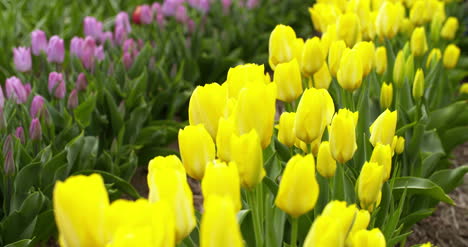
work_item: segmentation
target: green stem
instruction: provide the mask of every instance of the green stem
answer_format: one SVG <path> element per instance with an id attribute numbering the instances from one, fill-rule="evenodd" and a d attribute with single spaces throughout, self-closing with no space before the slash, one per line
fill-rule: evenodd
<path id="1" fill-rule="evenodd" d="M 298 218 L 292 218 L 291 239 L 290 247 L 295 247 L 297 246 L 297 242 L 298 226 Z"/>
<path id="2" fill-rule="evenodd" d="M 255 246 L 263 247 L 263 239 L 261 229 L 260 219 L 258 213 L 259 215 L 258 207 L 256 199 L 256 189 L 252 189 L 246 192 L 249 206 L 251 210 L 254 230 L 255 240 L 256 245 Z"/>

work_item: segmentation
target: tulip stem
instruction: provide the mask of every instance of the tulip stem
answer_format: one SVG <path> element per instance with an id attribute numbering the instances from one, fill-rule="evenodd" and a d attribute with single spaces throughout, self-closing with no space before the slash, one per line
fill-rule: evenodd
<path id="1" fill-rule="evenodd" d="M 263 239 L 261 227 L 261 222 L 259 212 L 260 214 L 260 207 L 258 199 L 259 198 L 255 195 L 258 193 L 257 188 L 254 188 L 248 191 L 247 192 L 247 198 L 250 209 L 251 209 L 254 231 L 256 246 L 262 247 L 263 245 Z"/>
<path id="2" fill-rule="evenodd" d="M 298 218 L 292 218 L 291 225 L 292 223 L 291 234 L 291 241 L 290 245 L 291 247 L 295 247 L 297 246 L 297 242 L 298 226 Z"/>

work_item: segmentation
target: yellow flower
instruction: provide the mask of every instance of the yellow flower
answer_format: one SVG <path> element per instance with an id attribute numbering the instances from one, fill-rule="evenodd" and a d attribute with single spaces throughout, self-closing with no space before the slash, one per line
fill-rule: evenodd
<path id="1" fill-rule="evenodd" d="M 386 109 L 372 124 L 369 129 L 371 134 L 370 141 L 374 147 L 379 143 L 386 145 L 386 144 L 391 145 L 394 138 L 397 121 L 397 112 L 396 110 L 392 112 L 390 110 Z"/>
<path id="2" fill-rule="evenodd" d="M 453 44 L 451 44 L 446 47 L 446 48 L 443 55 L 443 63 L 445 68 L 449 69 L 453 69 L 457 65 L 460 54 L 460 48 Z"/>
<path id="3" fill-rule="evenodd" d="M 420 247 L 432 247 L 435 245 L 433 245 L 429 242 L 426 243 L 421 245 Z"/>
<path id="4" fill-rule="evenodd" d="M 231 138 L 234 133 L 235 135 L 235 127 L 234 123 L 233 118 L 220 118 L 219 121 L 219 125 L 216 139 L 217 157 L 225 161 L 229 161 L 231 159 L 230 155 L 231 149 Z"/>
<path id="5" fill-rule="evenodd" d="M 320 40 L 317 36 L 310 39 L 307 39 L 305 43 L 302 51 L 301 64 L 301 69 L 304 74 L 309 77 L 319 70 L 322 66 L 324 62 L 326 56 L 323 52 L 323 48 Z"/>
<path id="6" fill-rule="evenodd" d="M 276 108 L 276 84 L 272 83 L 268 84 L 256 84 L 245 88 L 240 92 L 234 116 L 237 132 L 241 135 L 249 132 L 253 129 L 256 131 L 261 140 L 262 148 L 266 148 L 270 143 L 273 132 L 274 119 Z"/>
<path id="7" fill-rule="evenodd" d="M 323 49 L 323 53 L 325 57 L 329 54 L 329 49 L 331 45 L 331 43 L 337 40 L 336 28 L 336 24 L 331 24 L 333 25 L 329 25 L 325 33 L 322 34 L 321 39 L 321 44 Z"/>
<path id="8" fill-rule="evenodd" d="M 289 26 L 283 25 L 279 24 L 281 25 L 277 25 L 270 35 L 269 42 L 269 61 L 270 67 L 274 70 L 277 64 L 283 63 L 291 61 L 294 57 L 295 51 L 295 47 L 294 47 L 296 39 L 296 35 L 294 30 Z"/>
<path id="9" fill-rule="evenodd" d="M 328 58 L 328 63 L 332 76 L 336 78 L 340 65 L 340 63 L 343 53 L 346 49 L 346 45 L 344 41 L 342 40 L 332 41 L 329 51 Z"/>
<path id="10" fill-rule="evenodd" d="M 396 56 L 393 71 L 393 81 L 398 88 L 400 88 L 403 86 L 404 80 L 404 70 L 405 64 L 404 55 L 402 50 L 400 50 Z"/>
<path id="11" fill-rule="evenodd" d="M 461 85 L 459 90 L 460 94 L 468 94 L 468 83 L 464 82 L 466 83 L 464 83 Z"/>
<path id="12" fill-rule="evenodd" d="M 425 12 L 425 4 L 423 0 L 417 0 L 413 5 L 410 11 L 410 19 L 416 26 L 420 26 L 421 25 L 425 22 L 424 18 Z"/>
<path id="13" fill-rule="evenodd" d="M 279 208 L 293 217 L 296 218 L 304 214 L 313 209 L 318 198 L 319 190 L 318 184 L 315 177 L 315 163 L 312 154 L 305 155 L 307 156 L 296 155 L 289 160 L 284 171 L 279 187 L 278 193 L 274 204 Z"/>
<path id="14" fill-rule="evenodd" d="M 336 169 L 336 162 L 333 158 L 330 149 L 330 145 L 328 141 L 323 141 L 320 145 L 319 147 L 317 159 L 317 172 L 324 177 L 329 178 L 334 176 Z"/>
<path id="15" fill-rule="evenodd" d="M 105 212 L 109 205 L 109 201 L 106 189 L 103 180 L 100 175 L 94 174 L 88 176 L 79 175 L 70 177 L 63 182 L 57 180 L 53 193 L 53 201 L 55 220 L 58 228 L 60 240 L 63 246 L 80 246 L 99 247 L 105 245 Z"/>
<path id="16" fill-rule="evenodd" d="M 357 182 L 358 194 L 359 199 L 361 207 L 370 211 L 372 211 L 374 206 L 377 202 L 381 188 L 383 183 L 384 171 L 384 166 L 381 166 L 374 162 L 366 162 L 363 166 Z"/>
<path id="17" fill-rule="evenodd" d="M 352 243 L 353 238 L 356 232 L 367 229 L 368 226 L 370 222 L 370 215 L 369 211 L 361 209 L 356 213 L 356 217 L 354 221 L 350 231 L 346 239 L 346 243 L 345 246 L 349 247 L 353 246 Z"/>
<path id="18" fill-rule="evenodd" d="M 429 68 L 433 63 L 436 64 L 441 58 L 442 57 L 440 49 L 436 48 L 433 48 L 429 54 L 426 63 L 426 68 Z"/>
<path id="19" fill-rule="evenodd" d="M 235 207 L 231 200 L 225 197 L 221 197 L 215 195 L 207 199 L 205 203 L 205 211 L 202 217 L 200 229 L 200 247 L 217 247 L 221 246 L 232 247 L 240 247 L 244 246 L 240 229 L 236 215 L 237 212 Z"/>
<path id="20" fill-rule="evenodd" d="M 299 103 L 296 113 L 295 125 L 294 130 L 297 138 L 298 138 L 306 143 L 312 143 L 313 141 L 321 136 L 326 126 L 329 124 L 334 113 L 334 105 L 331 97 L 327 90 L 311 88 L 305 90 Z"/>
<path id="21" fill-rule="evenodd" d="M 232 200 L 232 204 L 236 212 L 241 209 L 240 184 L 239 173 L 235 162 L 230 162 L 228 166 L 225 162 L 216 161 L 208 163 L 206 170 L 205 176 L 202 181 L 201 186 L 203 195 L 205 200 L 213 196 L 222 196 L 228 198 Z"/>
<path id="22" fill-rule="evenodd" d="M 342 88 L 351 92 L 360 87 L 363 79 L 364 73 L 362 58 L 359 52 L 353 49 L 354 50 L 345 50 L 342 55 L 337 75 L 338 82 Z"/>
<path id="23" fill-rule="evenodd" d="M 231 161 L 234 161 L 237 165 L 240 179 L 242 187 L 251 189 L 255 187 L 262 180 L 265 175 L 265 171 L 263 167 L 263 154 L 258 135 L 255 130 L 251 130 L 250 132 L 240 136 L 234 135 L 231 138 Z"/>
<path id="24" fill-rule="evenodd" d="M 320 32 L 324 32 L 327 31 L 327 27 L 330 25 L 335 24 L 336 20 L 341 14 L 341 10 L 335 5 L 328 4 L 324 3 L 316 3 L 313 7 L 308 9 L 314 26 L 314 29 Z"/>
<path id="25" fill-rule="evenodd" d="M 235 67 L 229 69 L 226 80 L 223 86 L 227 87 L 227 93 L 229 98 L 237 98 L 239 94 L 242 89 L 250 86 L 253 84 L 266 84 L 270 83 L 270 79 L 268 75 L 265 74 L 264 69 L 264 65 L 250 64 L 246 64 L 242 65 L 239 65 Z"/>
<path id="26" fill-rule="evenodd" d="M 405 139 L 402 137 L 398 137 L 397 142 L 395 147 L 395 151 L 397 154 L 401 154 L 404 150 L 405 146 Z"/>
<path id="27" fill-rule="evenodd" d="M 383 180 L 384 182 L 388 180 L 390 178 L 392 166 L 392 149 L 390 145 L 385 145 L 378 143 L 375 147 L 372 153 L 370 160 L 370 162 L 374 162 L 384 167 L 384 175 Z"/>
<path id="28" fill-rule="evenodd" d="M 346 13 L 340 16 L 339 16 L 336 23 L 337 39 L 341 39 L 344 40 L 347 46 L 350 47 L 354 46 L 355 44 L 361 40 L 361 28 L 360 21 L 357 15 L 353 13 Z"/>
<path id="29" fill-rule="evenodd" d="M 316 218 L 311 227 L 308 233 L 304 243 L 303 247 L 340 247 L 344 246 L 345 237 L 345 233 L 340 230 L 342 226 L 340 220 L 328 215 L 321 215 Z"/>
<path id="30" fill-rule="evenodd" d="M 370 58 L 374 58 L 375 54 L 375 46 L 373 42 L 368 42 L 364 41 L 356 44 L 353 49 L 356 49 L 360 55 L 361 60 L 363 69 L 363 76 L 367 76 L 370 72 L 374 66 L 374 59 L 368 59 Z"/>
<path id="31" fill-rule="evenodd" d="M 300 149 L 305 153 L 308 153 L 309 152 L 308 147 L 306 143 L 297 138 L 296 139 L 296 140 L 294 144 L 294 146 Z"/>
<path id="32" fill-rule="evenodd" d="M 278 99 L 284 102 L 291 102 L 297 99 L 303 92 L 302 83 L 301 71 L 298 63 L 296 59 L 294 59 L 291 61 L 286 63 L 282 63 L 277 65 L 274 73 L 274 82 L 277 87 L 277 99 Z"/>
<path id="33" fill-rule="evenodd" d="M 423 56 L 426 52 L 428 49 L 424 27 L 417 27 L 419 28 L 415 28 L 412 34 L 411 39 L 411 51 L 414 56 Z"/>
<path id="34" fill-rule="evenodd" d="M 441 33 L 440 32 L 441 37 L 447 40 L 453 40 L 457 31 L 459 26 L 458 19 L 454 17 L 449 17 L 442 28 Z"/>
<path id="35" fill-rule="evenodd" d="M 386 109 L 391 107 L 393 98 L 393 87 L 391 83 L 390 84 L 386 84 L 385 81 L 382 85 L 380 97 L 380 102 L 381 108 Z"/>
<path id="36" fill-rule="evenodd" d="M 355 131 L 358 119 L 358 112 L 352 112 L 347 109 L 340 109 L 333 119 L 329 128 L 329 135 L 330 147 L 333 158 L 340 163 L 343 164 L 351 159 L 357 149 L 356 139 L 356 135 Z"/>
<path id="37" fill-rule="evenodd" d="M 416 100 L 420 100 L 424 93 L 424 85 L 425 83 L 424 74 L 421 68 L 416 71 L 416 74 L 414 79 L 412 91 L 413 97 Z"/>
<path id="38" fill-rule="evenodd" d="M 214 160 L 215 156 L 215 146 L 213 140 L 208 132 L 204 127 L 203 124 L 198 124 L 200 125 L 187 126 L 183 129 L 179 129 L 178 139 L 180 152 L 182 159 L 183 164 L 189 176 L 195 179 L 200 180 L 202 179 L 205 171 L 206 164 Z"/>
<path id="39" fill-rule="evenodd" d="M 193 199 L 191 190 L 187 182 L 186 174 L 183 166 L 180 160 L 174 154 L 166 157 L 159 156 L 151 160 L 149 163 L 147 180 L 149 189 L 149 201 L 152 202 L 165 201 L 169 204 L 175 215 L 176 241 L 178 243 L 191 233 L 191 232 L 196 225 L 196 219 L 194 213 Z"/>
<path id="40" fill-rule="evenodd" d="M 334 201 L 329 202 L 325 207 L 322 212 L 322 215 L 325 215 L 330 216 L 336 219 L 339 219 L 341 225 L 339 230 L 346 236 L 352 226 L 355 219 L 356 215 L 358 212 L 358 210 L 355 204 L 354 204 L 347 206 L 347 203 L 344 201 L 338 201 L 334 200 Z"/>
<path id="41" fill-rule="evenodd" d="M 296 136 L 294 132 L 294 125 L 296 113 L 294 112 L 283 112 L 280 117 L 278 129 L 278 140 L 283 144 L 289 147 L 293 146 L 296 140 Z"/>
<path id="42" fill-rule="evenodd" d="M 227 93 L 226 88 L 216 83 L 208 84 L 204 86 L 197 86 L 193 92 L 189 104 L 189 121 L 190 125 L 203 124 L 210 134 L 214 141 L 216 136 L 218 125 L 219 118 L 223 116 L 227 99 Z"/>
<path id="43" fill-rule="evenodd" d="M 375 61 L 376 73 L 380 75 L 381 75 L 386 71 L 387 67 L 387 55 L 386 48 L 383 46 L 381 46 L 377 48 L 375 54 Z"/>
<path id="44" fill-rule="evenodd" d="M 401 33 L 405 34 L 405 35 L 409 36 L 413 33 L 414 27 L 414 25 L 408 18 L 404 18 L 402 22 L 401 21 L 400 29 Z"/>
<path id="45" fill-rule="evenodd" d="M 314 83 L 314 87 L 318 89 L 324 89 L 328 90 L 329 87 L 331 83 L 332 79 L 326 62 L 324 62 L 322 66 L 313 76 Z"/>
<path id="46" fill-rule="evenodd" d="M 389 1 L 385 1 L 381 6 L 378 11 L 378 13 L 375 22 L 377 35 L 382 39 L 385 38 L 390 39 L 394 37 L 398 33 L 399 27 L 400 18 L 399 11 L 398 7 L 393 3 Z"/>
<path id="47" fill-rule="evenodd" d="M 353 234 L 352 243 L 351 247 L 386 247 L 386 241 L 384 236 L 382 232 L 377 228 L 373 228 L 375 229 L 369 230 L 363 229 Z"/>

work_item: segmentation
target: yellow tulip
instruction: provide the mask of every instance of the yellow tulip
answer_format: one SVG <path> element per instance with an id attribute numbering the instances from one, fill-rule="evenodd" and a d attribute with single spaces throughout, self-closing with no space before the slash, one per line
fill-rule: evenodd
<path id="1" fill-rule="evenodd" d="M 413 77 L 415 72 L 414 71 L 414 57 L 411 53 L 407 58 L 405 62 L 404 73 L 406 78 L 411 78 Z"/>
<path id="2" fill-rule="evenodd" d="M 297 138 L 296 139 L 296 140 L 294 144 L 294 146 L 300 149 L 305 153 L 308 153 L 309 152 L 308 147 L 308 145 L 304 142 Z"/>
<path id="3" fill-rule="evenodd" d="M 430 27 L 430 34 L 429 39 L 430 37 L 431 42 L 438 43 L 440 39 L 440 34 L 443 22 L 444 21 L 440 15 L 436 16 L 435 16 L 431 22 Z"/>
<path id="4" fill-rule="evenodd" d="M 257 133 L 261 140 L 262 148 L 266 148 L 270 143 L 273 132 L 274 119 L 276 108 L 276 84 L 272 83 L 268 84 L 257 84 L 249 86 L 240 92 L 236 107 L 235 109 L 234 118 L 238 134 L 242 135 L 249 132 L 254 129 Z M 260 102 L 259 99 L 263 99 Z"/>
<path id="5" fill-rule="evenodd" d="M 295 112 L 283 112 L 280 117 L 278 129 L 278 141 L 283 144 L 289 147 L 293 146 L 296 140 L 296 136 L 294 132 L 294 125 L 296 114 Z"/>
<path id="6" fill-rule="evenodd" d="M 314 37 L 311 39 L 307 39 L 305 43 L 302 51 L 301 64 L 301 69 L 304 74 L 309 77 L 319 70 L 322 66 L 324 62 L 326 56 L 323 52 L 323 48 L 320 40 L 318 37 Z"/>
<path id="7" fill-rule="evenodd" d="M 260 143 L 259 137 L 255 130 L 251 130 L 250 132 L 240 136 L 234 135 L 231 138 L 231 161 L 234 161 L 237 165 L 238 170 L 241 183 L 242 187 L 251 189 L 255 187 L 262 180 L 265 175 L 265 171 L 263 167 L 263 156 L 262 149 Z"/>
<path id="8" fill-rule="evenodd" d="M 432 247 L 435 245 L 433 245 L 429 242 L 426 243 L 421 245 L 420 247 Z"/>
<path id="9" fill-rule="evenodd" d="M 340 230 L 342 226 L 340 220 L 331 216 L 325 215 L 319 215 L 314 221 L 306 237 L 303 247 L 340 247 L 344 246 L 345 239 L 346 233 L 344 233 Z"/>
<path id="10" fill-rule="evenodd" d="M 396 56 L 393 71 L 393 81 L 398 88 L 400 88 L 403 86 L 404 80 L 404 72 L 405 60 L 404 55 L 402 50 L 400 50 Z"/>
<path id="11" fill-rule="evenodd" d="M 384 175 L 383 180 L 384 182 L 388 180 L 390 178 L 392 166 L 392 149 L 390 145 L 385 145 L 378 143 L 375 147 L 372 153 L 370 160 L 370 162 L 374 162 L 384 167 Z"/>
<path id="12" fill-rule="evenodd" d="M 358 119 L 358 112 L 352 112 L 346 109 L 340 109 L 333 119 L 329 128 L 329 135 L 330 147 L 333 158 L 340 163 L 343 164 L 351 159 L 357 149 L 356 139 L 356 135 L 355 131 Z"/>
<path id="13" fill-rule="evenodd" d="M 235 135 L 235 125 L 233 119 L 234 118 L 220 118 L 219 120 L 218 133 L 217 131 L 216 142 L 217 154 L 218 158 L 219 158 L 225 161 L 229 161 L 231 159 L 230 155 L 231 149 L 231 138 L 234 133 Z"/>
<path id="14" fill-rule="evenodd" d="M 453 40 L 457 31 L 459 26 L 458 19 L 455 17 L 449 17 L 442 28 L 441 33 L 440 32 L 441 37 L 447 40 Z"/>
<path id="15" fill-rule="evenodd" d="M 305 155 L 307 156 L 295 155 L 289 160 L 284 171 L 279 187 L 277 196 L 275 200 L 275 205 L 279 208 L 293 217 L 296 218 L 304 214 L 313 209 L 318 198 L 319 190 L 318 184 L 315 177 L 315 163 L 312 154 Z"/>
<path id="16" fill-rule="evenodd" d="M 208 84 L 202 86 L 197 86 L 193 92 L 189 104 L 189 121 L 190 125 L 203 124 L 210 134 L 214 141 L 216 136 L 218 125 L 219 118 L 223 116 L 227 99 L 227 92 L 225 87 L 220 85 L 216 83 Z"/>
<path id="17" fill-rule="evenodd" d="M 414 28 L 414 24 L 407 18 L 404 18 L 400 25 L 400 29 L 401 33 L 405 34 L 406 36 L 410 36 L 413 32 Z"/>
<path id="18" fill-rule="evenodd" d="M 324 89 L 328 90 L 332 80 L 331 74 L 330 73 L 326 62 L 324 62 L 322 66 L 313 76 L 314 83 L 314 87 L 318 89 Z"/>
<path id="19" fill-rule="evenodd" d="M 464 82 L 466 83 L 464 83 L 461 85 L 459 90 L 460 94 L 468 94 L 468 83 Z"/>
<path id="20" fill-rule="evenodd" d="M 330 145 L 328 141 L 325 141 L 320 144 L 318 152 L 317 161 L 317 172 L 324 177 L 329 178 L 334 176 L 336 169 L 336 162 L 333 158 L 330 149 Z"/>
<path id="21" fill-rule="evenodd" d="M 333 25 L 329 25 L 325 33 L 322 34 L 321 39 L 321 44 L 323 49 L 323 53 L 325 57 L 329 54 L 329 49 L 331 45 L 331 43 L 337 40 L 336 28 L 336 24 L 331 24 Z"/>
<path id="22" fill-rule="evenodd" d="M 391 83 L 390 84 L 386 84 L 385 81 L 382 85 L 380 97 L 380 102 L 381 108 L 386 109 L 391 107 L 393 98 L 393 87 Z"/>
<path id="23" fill-rule="evenodd" d="M 376 73 L 380 75 L 381 75 L 386 71 L 387 67 L 387 55 L 386 48 L 383 46 L 381 46 L 377 48 L 375 54 L 375 61 Z"/>
<path id="24" fill-rule="evenodd" d="M 176 241 L 178 243 L 191 233 L 191 232 L 196 225 L 196 219 L 194 214 L 194 210 L 192 192 L 187 182 L 186 174 L 183 166 L 178 157 L 174 155 L 169 155 L 171 156 L 163 157 L 159 156 L 151 160 L 148 167 L 148 176 L 147 178 L 149 190 L 149 201 L 152 202 L 165 201 L 169 204 L 175 215 Z"/>
<path id="25" fill-rule="evenodd" d="M 373 11 L 369 13 L 369 17 L 368 22 L 365 29 L 363 29 L 363 35 L 365 40 L 374 40 L 377 34 L 376 26 L 375 24 L 377 17 L 378 13 L 377 11 Z"/>
<path id="26" fill-rule="evenodd" d="M 233 205 L 236 212 L 241 209 L 240 184 L 239 174 L 237 166 L 235 162 L 230 162 L 228 166 L 225 162 L 218 161 L 214 161 L 207 164 L 206 172 L 201 184 L 203 196 L 204 196 L 205 200 L 213 196 L 219 196 L 226 197 L 232 200 Z"/>
<path id="27" fill-rule="evenodd" d="M 392 112 L 387 109 L 381 114 L 380 114 L 370 127 L 370 141 L 374 147 L 379 143 L 386 145 L 386 144 L 391 145 L 394 138 L 397 121 L 397 112 L 396 110 Z"/>
<path id="28" fill-rule="evenodd" d="M 264 65 L 250 64 L 245 64 L 243 65 L 239 65 L 235 67 L 229 69 L 225 83 L 222 85 L 227 87 L 228 98 L 237 98 L 239 94 L 242 89 L 250 86 L 257 83 L 260 84 L 266 84 L 270 83 L 270 79 L 268 75 L 266 75 L 264 69 Z"/>
<path id="29" fill-rule="evenodd" d="M 274 70 L 277 64 L 283 63 L 291 61 L 294 57 L 294 48 L 295 50 L 294 44 L 296 41 L 296 35 L 294 30 L 289 26 L 283 25 L 279 24 L 281 25 L 277 25 L 270 35 L 269 42 L 269 61 L 270 67 Z"/>
<path id="30" fill-rule="evenodd" d="M 329 124 L 334 113 L 334 105 L 331 97 L 327 90 L 311 88 L 305 90 L 299 103 L 296 113 L 295 125 L 294 130 L 297 138 L 298 138 L 306 143 L 311 143 L 321 136 L 326 126 Z"/>
<path id="31" fill-rule="evenodd" d="M 404 150 L 405 146 L 405 139 L 402 137 L 398 137 L 397 142 L 395 147 L 395 151 L 397 154 L 401 154 Z"/>
<path id="32" fill-rule="evenodd" d="M 426 63 L 426 68 L 429 68 L 432 64 L 436 64 L 441 58 L 442 57 L 440 49 L 436 48 L 433 48 L 429 54 Z"/>
<path id="33" fill-rule="evenodd" d="M 200 247 L 217 247 L 221 246 L 230 247 L 240 247 L 244 246 L 240 229 L 236 215 L 237 212 L 235 206 L 230 199 L 224 197 L 212 196 L 205 201 L 205 211 L 202 217 L 200 229 Z"/>
<path id="34" fill-rule="evenodd" d="M 373 42 L 368 42 L 364 41 L 356 44 L 353 49 L 356 49 L 360 55 L 361 60 L 363 69 L 363 76 L 367 76 L 370 72 L 374 66 L 374 59 L 368 59 L 370 58 L 374 58 L 375 54 L 375 46 Z"/>
<path id="35" fill-rule="evenodd" d="M 204 127 L 202 123 L 198 125 L 191 126 L 187 126 L 183 129 L 180 129 L 178 135 L 179 147 L 182 160 L 184 166 L 188 175 L 195 179 L 200 180 L 202 179 L 205 171 L 206 164 L 214 160 L 215 156 L 215 146 L 213 140 L 208 132 Z"/>
<path id="36" fill-rule="evenodd" d="M 369 37 L 369 29 L 373 27 L 375 23 L 371 20 L 370 1 L 368 0 L 350 0 L 352 1 L 348 1 L 346 8 L 346 12 L 351 12 L 355 13 L 358 17 L 360 21 L 361 29 L 362 33 L 364 36 L 364 38 L 368 39 Z"/>
<path id="37" fill-rule="evenodd" d="M 398 33 L 400 20 L 399 9 L 395 4 L 389 1 L 385 1 L 381 6 L 378 11 L 378 13 L 375 22 L 377 35 L 382 39 L 385 38 L 390 39 L 394 37 Z"/>
<path id="38" fill-rule="evenodd" d="M 313 7 L 308 9 L 314 26 L 314 29 L 320 32 L 324 32 L 327 31 L 327 27 L 330 25 L 335 24 L 337 18 L 341 15 L 341 11 L 338 6 L 324 3 L 316 3 Z"/>
<path id="39" fill-rule="evenodd" d="M 291 102 L 297 99 L 303 92 L 302 83 L 301 71 L 298 63 L 296 59 L 294 59 L 291 61 L 286 63 L 282 63 L 277 65 L 274 73 L 274 82 L 277 87 L 277 99 L 278 99 L 284 102 Z"/>
<path id="40" fill-rule="evenodd" d="M 451 44 L 446 47 L 446 48 L 443 55 L 443 61 L 444 67 L 448 69 L 452 69 L 455 68 L 458 62 L 460 54 L 460 48 L 453 44 Z"/>
<path id="41" fill-rule="evenodd" d="M 357 232 L 353 235 L 352 243 L 352 247 L 386 247 L 386 241 L 384 236 L 382 232 L 377 228 L 373 228 L 375 229 L 369 230 L 363 229 Z"/>
<path id="42" fill-rule="evenodd" d="M 305 44 L 304 40 L 302 38 L 298 38 L 293 42 L 293 46 L 294 58 L 298 62 L 299 66 L 300 68 L 301 66 L 302 52 Z M 268 76 L 268 73 L 267 74 Z"/>
<path id="43" fill-rule="evenodd" d="M 347 203 L 343 201 L 337 201 L 335 200 L 328 203 L 325 207 L 322 212 L 322 216 L 332 216 L 335 220 L 339 218 L 340 223 L 340 227 L 339 231 L 343 233 L 344 237 L 350 231 L 356 216 L 357 216 L 358 210 L 355 204 L 347 206 Z"/>
<path id="44" fill-rule="evenodd" d="M 412 34 L 411 39 L 411 51 L 414 56 L 423 56 L 426 52 L 428 49 L 424 27 L 417 27 L 419 28 L 415 28 Z"/>
<path id="45" fill-rule="evenodd" d="M 419 0 L 415 2 L 411 8 L 410 13 L 410 19 L 416 26 L 420 26 L 421 25 L 425 22 L 424 17 L 425 13 L 425 5 L 424 0 Z"/>
<path id="46" fill-rule="evenodd" d="M 346 45 L 344 41 L 342 40 L 339 40 L 332 42 L 329 50 L 328 59 L 328 63 L 330 70 L 331 74 L 336 78 L 340 66 L 340 62 L 342 57 L 343 52 L 346 50 Z"/>
<path id="47" fill-rule="evenodd" d="M 358 42 L 362 39 L 361 35 L 361 28 L 360 21 L 357 15 L 353 13 L 346 13 L 340 16 L 339 16 L 336 23 L 337 39 L 341 39 L 345 41 L 345 42 L 348 47 L 352 47 Z"/>
<path id="48" fill-rule="evenodd" d="M 378 199 L 380 193 L 384 178 L 384 166 L 380 166 L 380 165 L 374 162 L 366 162 L 363 166 L 357 182 L 358 194 L 359 199 L 361 207 L 370 211 L 372 211 L 373 207 L 376 203 Z"/>
<path id="49" fill-rule="evenodd" d="M 349 91 L 353 91 L 361 86 L 362 80 L 364 75 L 364 71 L 361 54 L 356 50 L 345 50 L 342 55 L 337 75 L 338 82 L 342 88 Z"/>
<path id="50" fill-rule="evenodd" d="M 422 70 L 423 69 L 418 69 L 416 72 L 415 78 L 414 79 L 412 91 L 413 97 L 416 100 L 420 100 L 424 93 L 424 88 L 425 88 L 424 84 L 425 84 L 424 74 Z"/>
<path id="51" fill-rule="evenodd" d="M 53 193 L 53 202 L 55 219 L 59 233 L 60 240 L 63 246 L 83 246 L 96 247 L 105 246 L 105 212 L 109 205 L 109 201 L 106 189 L 102 177 L 96 173 L 89 176 L 79 175 L 70 177 L 63 182 L 59 181 L 55 185 Z"/>
<path id="52" fill-rule="evenodd" d="M 361 209 L 356 214 L 356 216 L 350 231 L 346 239 L 346 244 L 344 246 L 349 247 L 353 246 L 352 243 L 353 238 L 356 232 L 367 229 L 368 226 L 370 222 L 370 215 L 369 211 Z"/>

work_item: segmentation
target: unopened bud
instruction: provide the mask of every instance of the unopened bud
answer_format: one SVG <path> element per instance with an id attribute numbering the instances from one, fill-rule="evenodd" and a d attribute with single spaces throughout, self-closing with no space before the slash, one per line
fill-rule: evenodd
<path id="1" fill-rule="evenodd" d="M 78 94 L 76 89 L 73 89 L 70 94 L 69 96 L 67 105 L 69 109 L 73 110 L 74 109 L 78 106 Z"/>
<path id="2" fill-rule="evenodd" d="M 22 128 L 21 126 L 17 128 L 15 134 L 15 135 L 20 141 L 24 146 L 25 142 L 25 136 L 23 126 Z"/>
<path id="3" fill-rule="evenodd" d="M 31 123 L 30 126 L 29 133 L 31 141 L 32 140 L 40 140 L 42 136 L 42 133 L 41 124 L 39 120 L 40 119 L 34 118 Z"/>

